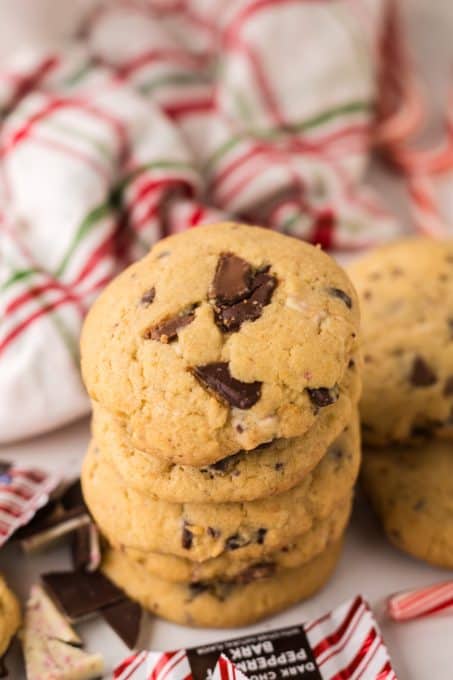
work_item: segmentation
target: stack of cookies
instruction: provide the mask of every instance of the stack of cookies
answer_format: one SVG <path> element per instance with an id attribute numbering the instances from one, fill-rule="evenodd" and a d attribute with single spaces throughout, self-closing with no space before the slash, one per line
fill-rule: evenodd
<path id="1" fill-rule="evenodd" d="M 357 288 L 361 302 L 364 363 L 364 380 L 361 413 L 364 442 L 363 481 L 365 489 L 390 541 L 404 551 L 433 564 L 453 569 L 453 241 L 441 242 L 424 238 L 413 238 L 374 251 L 350 267 L 350 274 Z"/>
<path id="2" fill-rule="evenodd" d="M 106 541 L 103 565 L 104 572 L 132 597 L 157 614 L 176 622 L 210 626 L 235 626 L 251 622 L 311 595 L 326 582 L 338 559 L 360 461 L 360 446 L 357 407 L 360 389 L 360 361 L 358 355 L 359 310 L 355 292 L 345 273 L 322 250 L 270 231 L 229 223 L 200 228 L 160 241 L 144 259 L 127 269 L 107 287 L 88 315 L 82 338 L 82 362 L 84 379 L 93 402 L 93 438 L 84 463 L 82 481 L 85 500 Z"/>

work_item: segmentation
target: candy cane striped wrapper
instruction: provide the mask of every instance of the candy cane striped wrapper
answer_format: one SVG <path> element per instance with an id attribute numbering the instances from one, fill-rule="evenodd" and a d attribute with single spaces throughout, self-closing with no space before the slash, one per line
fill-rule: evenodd
<path id="1" fill-rule="evenodd" d="M 426 587 L 395 594 L 388 599 L 387 604 L 387 611 L 390 617 L 396 621 L 408 621 L 416 618 L 438 614 L 444 614 L 453 613 L 453 581 L 447 581 Z"/>
<path id="2" fill-rule="evenodd" d="M 28 468 L 1 463 L 0 484 L 0 547 L 4 545 L 15 531 L 29 522 L 38 510 L 48 502 L 50 493 L 55 489 L 60 480 L 57 476 L 35 468 Z"/>
<path id="3" fill-rule="evenodd" d="M 295 626 L 195 648 L 164 652 L 141 651 L 129 657 L 115 669 L 113 676 L 115 680 L 198 680 L 284 680 L 288 678 L 300 678 L 314 680 L 338 680 L 348 678 L 356 680 L 397 680 L 389 655 L 379 629 L 369 605 L 360 595 L 320 618 Z"/>

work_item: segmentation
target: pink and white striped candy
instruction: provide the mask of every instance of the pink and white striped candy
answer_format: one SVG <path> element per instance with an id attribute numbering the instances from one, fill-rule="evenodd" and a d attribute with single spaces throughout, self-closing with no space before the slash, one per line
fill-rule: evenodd
<path id="1" fill-rule="evenodd" d="M 426 587 L 395 594 L 389 597 L 387 601 L 387 611 L 390 617 L 396 621 L 406 621 L 421 617 L 437 614 L 442 614 L 453 613 L 453 581 L 447 581 Z"/>

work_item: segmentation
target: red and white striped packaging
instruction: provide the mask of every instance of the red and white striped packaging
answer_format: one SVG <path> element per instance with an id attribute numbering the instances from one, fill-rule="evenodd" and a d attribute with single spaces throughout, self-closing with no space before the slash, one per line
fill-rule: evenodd
<path id="1" fill-rule="evenodd" d="M 184 649 L 168 652 L 139 651 L 128 658 L 114 670 L 113 680 L 231 680 L 281 680 L 302 678 L 306 680 L 397 680 L 386 646 L 369 605 L 360 595 L 321 617 L 300 625 L 189 649 Z"/>
<path id="2" fill-rule="evenodd" d="M 57 476 L 39 469 L 11 465 L 1 462 L 0 467 L 0 546 L 1 548 L 15 531 L 29 522 L 38 510 L 48 502 L 50 494 L 56 487 L 60 480 Z"/>
<path id="3" fill-rule="evenodd" d="M 426 587 L 394 594 L 387 599 L 387 611 L 390 617 L 396 621 L 408 621 L 413 619 L 436 614 L 453 614 L 453 581 L 446 581 Z"/>

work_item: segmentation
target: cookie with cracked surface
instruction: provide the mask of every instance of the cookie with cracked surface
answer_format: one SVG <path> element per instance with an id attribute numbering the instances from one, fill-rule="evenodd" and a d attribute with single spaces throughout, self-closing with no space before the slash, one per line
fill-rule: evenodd
<path id="1" fill-rule="evenodd" d="M 197 228 L 160 241 L 145 258 L 128 268 L 103 291 L 86 318 L 81 343 L 83 377 L 90 396 L 123 422 L 132 445 L 144 451 L 185 465 L 206 466 L 241 450 L 250 450 L 273 439 L 303 436 L 321 414 L 337 400 L 350 361 L 358 349 L 359 310 L 355 292 L 346 274 L 329 256 L 313 246 L 262 228 L 227 223 Z"/>
<path id="2" fill-rule="evenodd" d="M 420 441 L 432 437 L 453 438 L 453 241 L 443 242 L 425 238 L 412 238 L 374 250 L 351 266 L 349 272 L 357 288 L 362 308 L 362 339 L 364 359 L 361 410 L 364 441 L 370 445 L 383 446 L 396 442 Z"/>
<path id="3" fill-rule="evenodd" d="M 308 562 L 324 551 L 329 545 L 338 541 L 344 532 L 350 515 L 352 500 L 352 496 L 337 506 L 329 517 L 314 522 L 310 530 L 299 536 L 291 543 L 274 552 L 264 553 L 259 559 L 231 559 L 230 553 L 224 553 L 218 557 L 202 562 L 196 562 L 175 556 L 156 553 L 147 553 L 113 543 L 113 548 L 122 551 L 130 559 L 140 564 L 151 574 L 159 578 L 178 583 L 205 582 L 214 580 L 231 581 L 243 583 L 275 575 L 283 570 L 298 567 Z"/>
<path id="4" fill-rule="evenodd" d="M 2 576 L 0 576 L 0 659 L 7 651 L 12 639 L 16 633 L 21 623 L 21 616 L 19 604 L 15 596 L 10 589 Z"/>
<path id="5" fill-rule="evenodd" d="M 92 426 L 93 436 L 103 456 L 110 461 L 131 487 L 149 496 L 172 502 L 200 502 L 209 503 L 249 501 L 283 492 L 296 485 L 320 460 L 330 446 L 335 446 L 335 441 L 350 420 L 358 401 L 360 380 L 355 364 L 350 370 L 350 385 L 331 409 L 324 409 L 310 429 L 303 436 L 287 440 L 282 439 L 262 445 L 255 450 L 247 452 L 241 451 L 217 462 L 203 467 L 184 466 L 140 451 L 131 447 L 121 424 L 107 411 L 98 405 L 94 407 Z"/>
<path id="6" fill-rule="evenodd" d="M 414 556 L 432 564 L 453 569 L 453 455 L 451 442 L 432 440 L 422 447 L 395 446 L 384 449 L 367 450 L 363 457 L 362 480 L 365 490 L 389 540 L 397 547 Z"/>
<path id="7" fill-rule="evenodd" d="M 246 584 L 239 584 L 218 582 L 191 584 L 179 584 L 169 582 L 152 575 L 142 566 L 130 559 L 123 553 L 113 550 L 108 550 L 104 557 L 102 568 L 106 575 L 133 599 L 138 601 L 142 606 L 157 615 L 178 623 L 194 626 L 206 626 L 224 628 L 250 624 L 311 596 L 324 585 L 333 572 L 341 551 L 341 542 L 336 542 L 311 561 L 297 568 L 284 570 L 276 576 L 252 581 Z"/>
<path id="8" fill-rule="evenodd" d="M 82 486 L 85 500 L 101 531 L 109 541 L 119 543 L 145 551 L 168 553 L 201 562 L 227 551 L 234 559 L 253 558 L 289 543 L 297 536 L 310 529 L 314 521 L 329 516 L 337 504 L 349 496 L 355 482 L 360 462 L 359 426 L 357 418 L 340 437 L 336 446 L 331 448 L 316 467 L 296 486 L 282 494 L 243 503 L 172 503 L 153 499 L 130 488 L 126 480 L 120 477 L 109 461 L 102 455 L 93 442 L 84 462 L 82 472 Z"/>

